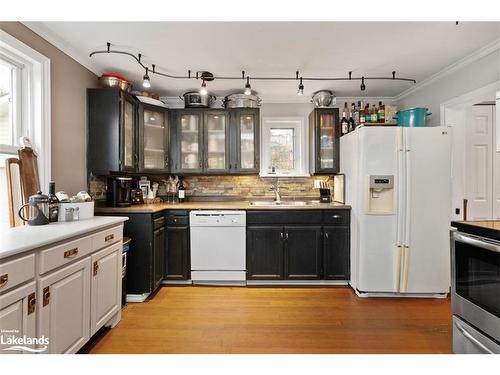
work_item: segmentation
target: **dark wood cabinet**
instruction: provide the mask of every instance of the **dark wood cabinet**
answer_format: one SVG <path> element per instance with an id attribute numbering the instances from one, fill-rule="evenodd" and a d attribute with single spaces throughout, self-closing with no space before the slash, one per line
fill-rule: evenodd
<path id="1" fill-rule="evenodd" d="M 339 150 L 340 144 L 339 140 L 340 136 L 339 113 L 337 108 L 316 108 L 309 114 L 310 168 L 310 173 L 315 174 L 332 174 L 339 172 Z"/>
<path id="2" fill-rule="evenodd" d="M 153 237 L 153 290 L 160 286 L 164 276 L 164 264 L 166 239 L 165 232 L 165 227 L 161 226 L 160 228 L 154 230 Z"/>
<path id="3" fill-rule="evenodd" d="M 167 224 L 166 231 L 166 245 L 164 275 L 164 279 L 171 281 L 190 280 L 190 244 L 189 237 L 190 233 L 188 223 L 187 211 L 183 211 L 181 212 L 170 212 L 166 214 L 166 220 Z"/>
<path id="4" fill-rule="evenodd" d="M 319 279 L 342 280 L 349 280 L 350 248 L 349 234 L 350 212 L 346 210 L 253 210 L 247 212 L 247 280 L 315 280 Z"/>
<path id="5" fill-rule="evenodd" d="M 257 227 L 248 227 L 247 232 L 247 279 L 257 280 L 260 279 L 284 279 L 284 256 L 283 241 L 284 235 L 282 227 L 263 226 L 263 227 L 255 226 Z"/>
<path id="6" fill-rule="evenodd" d="M 131 95 L 116 88 L 87 89 L 87 174 L 106 175 L 111 171 L 116 172 L 124 171 L 129 172 L 134 172 L 138 170 L 138 119 L 137 115 L 138 101 Z"/>
<path id="7" fill-rule="evenodd" d="M 169 120 L 169 114 L 166 108 L 149 104 L 139 103 L 138 108 L 138 163 L 140 172 L 155 173 L 167 173 L 170 171 L 169 142 L 170 137 Z"/>
<path id="8" fill-rule="evenodd" d="M 350 230 L 349 226 L 343 225 L 338 226 L 326 226 L 323 228 L 324 236 L 323 242 L 324 246 L 324 275 L 325 279 L 338 280 L 350 280 Z"/>
<path id="9" fill-rule="evenodd" d="M 294 227 L 284 227 L 285 255 L 285 278 L 290 280 L 295 279 L 321 279 L 322 275 L 323 258 L 322 239 L 322 231 L 320 226 L 298 226 Z"/>
<path id="10" fill-rule="evenodd" d="M 236 174 L 257 174 L 259 169 L 259 109 L 180 109 L 172 111 L 171 118 L 173 123 L 171 139 L 171 146 L 172 172 L 180 174 L 213 174 L 217 175 Z"/>
<path id="11" fill-rule="evenodd" d="M 259 124 L 260 122 L 258 109 L 230 109 L 230 157 L 229 172 L 237 174 L 255 174 L 259 172 L 260 151 L 260 129 Z"/>

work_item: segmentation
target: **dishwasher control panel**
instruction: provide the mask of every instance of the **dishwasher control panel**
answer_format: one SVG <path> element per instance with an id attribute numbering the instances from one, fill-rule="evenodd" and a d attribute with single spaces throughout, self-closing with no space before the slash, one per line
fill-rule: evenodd
<path id="1" fill-rule="evenodd" d="M 198 211 L 190 211 L 190 226 L 199 226 L 201 227 L 206 226 L 210 227 L 215 226 L 225 227 L 238 226 L 246 226 L 246 211 L 226 210 L 200 210 Z"/>

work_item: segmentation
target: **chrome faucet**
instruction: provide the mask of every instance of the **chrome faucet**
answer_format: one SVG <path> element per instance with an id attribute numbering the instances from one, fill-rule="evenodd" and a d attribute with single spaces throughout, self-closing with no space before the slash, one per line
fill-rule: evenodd
<path id="1" fill-rule="evenodd" d="M 279 204 L 281 203 L 280 188 L 279 184 L 279 180 L 277 180 L 275 186 L 271 187 L 271 190 L 275 192 L 275 201 L 278 205 Z"/>

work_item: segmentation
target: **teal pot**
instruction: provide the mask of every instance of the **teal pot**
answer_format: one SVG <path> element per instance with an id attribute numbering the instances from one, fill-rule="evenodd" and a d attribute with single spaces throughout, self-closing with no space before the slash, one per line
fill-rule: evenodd
<path id="1" fill-rule="evenodd" d="M 398 111 L 393 118 L 397 120 L 397 125 L 404 127 L 426 127 L 426 117 L 433 113 L 428 112 L 428 108 L 411 108 L 406 110 Z"/>

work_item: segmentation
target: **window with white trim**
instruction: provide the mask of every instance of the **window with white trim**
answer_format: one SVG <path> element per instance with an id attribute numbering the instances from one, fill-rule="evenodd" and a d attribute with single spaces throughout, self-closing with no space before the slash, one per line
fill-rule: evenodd
<path id="1" fill-rule="evenodd" d="M 269 176 L 285 176 L 289 177 L 309 175 L 308 171 L 307 130 L 302 117 L 264 117 L 262 122 L 261 141 L 261 168 L 260 175 L 264 177 Z"/>
<path id="2" fill-rule="evenodd" d="M 9 222 L 8 217 L 7 186 L 5 160 L 9 158 L 17 158 L 17 152 L 20 147 L 19 139 L 24 136 L 29 137 L 38 156 L 38 166 L 41 188 L 46 191 L 50 174 L 50 60 L 28 46 L 1 30 L 0 31 L 0 227 L 7 227 Z"/>

